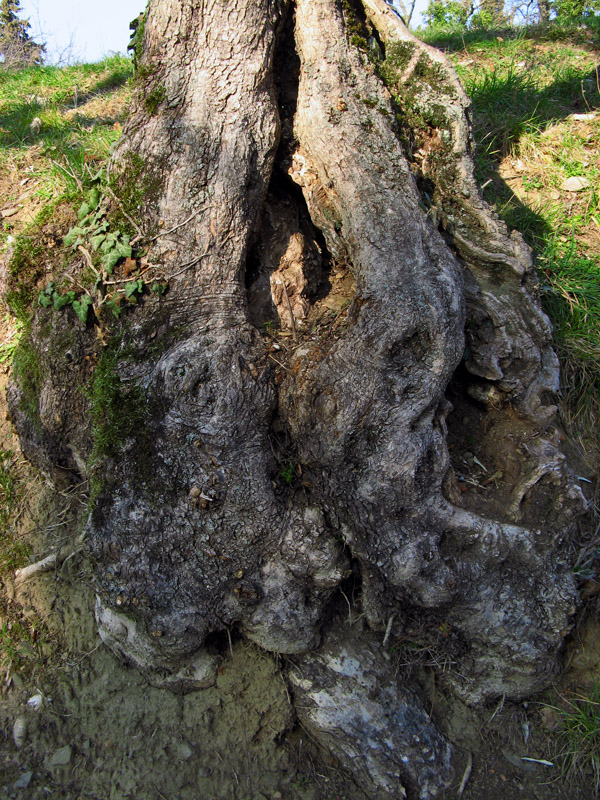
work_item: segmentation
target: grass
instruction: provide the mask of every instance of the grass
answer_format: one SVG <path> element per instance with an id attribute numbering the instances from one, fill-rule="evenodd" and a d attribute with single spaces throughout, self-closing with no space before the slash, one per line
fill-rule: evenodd
<path id="1" fill-rule="evenodd" d="M 37 200 L 37 206 L 44 206 L 51 198 L 80 191 L 100 164 L 104 164 L 112 147 L 121 134 L 121 122 L 131 93 L 129 79 L 132 75 L 131 60 L 118 54 L 97 63 L 64 68 L 52 67 L 33 67 L 17 71 L 0 71 L 0 171 L 21 178 L 10 186 L 3 185 L 6 204 Z M 6 242 L 13 226 L 11 217 L 0 233 Z M 30 126 L 37 117 L 40 123 L 38 133 Z"/>
<path id="2" fill-rule="evenodd" d="M 546 706 L 542 709 L 546 719 L 551 719 L 553 728 L 551 746 L 553 760 L 558 764 L 561 771 L 561 781 L 584 780 L 589 789 L 589 797 L 600 797 L 600 685 L 596 684 L 589 696 L 577 695 L 570 697 L 561 696 L 561 702 L 557 705 Z"/>
<path id="3" fill-rule="evenodd" d="M 14 454 L 10 451 L 0 451 L 0 577 L 24 565 L 29 555 L 29 549 L 24 541 L 14 530 L 10 523 L 14 515 L 18 495 L 17 486 L 13 474 Z"/>
<path id="4" fill-rule="evenodd" d="M 22 674 L 40 662 L 41 658 L 41 653 L 38 635 L 38 631 L 41 626 L 37 626 L 32 623 L 28 624 L 19 619 L 5 620 L 0 628 L 0 669 L 4 676 L 5 682 L 16 673 Z"/>
<path id="5" fill-rule="evenodd" d="M 592 462 L 600 463 L 600 226 L 600 78 L 597 67 L 600 50 L 600 20 L 588 20 L 586 26 L 553 24 L 545 28 L 525 28 L 496 31 L 421 31 L 426 41 L 446 49 L 472 102 L 477 179 L 484 188 L 484 197 L 511 228 L 519 230 L 534 250 L 542 286 L 542 303 L 553 322 L 555 343 L 562 360 L 563 415 L 566 423 L 577 427 L 576 435 L 583 440 Z M 563 188 L 567 179 L 576 176 L 584 178 L 584 187 L 573 193 Z"/>
<path id="6" fill-rule="evenodd" d="M 16 348 L 17 349 L 23 330 L 24 324 L 21 319 L 6 312 L 4 319 L 3 329 L 5 333 L 4 337 L 0 343 L 0 366 L 7 365 L 11 365 Z"/>

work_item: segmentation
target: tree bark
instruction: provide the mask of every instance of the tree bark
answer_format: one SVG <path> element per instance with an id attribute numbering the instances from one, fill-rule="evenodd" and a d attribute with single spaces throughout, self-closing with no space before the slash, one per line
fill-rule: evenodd
<path id="1" fill-rule="evenodd" d="M 110 170 L 122 188 L 133 173 L 147 187 L 136 217 L 149 243 L 147 260 L 169 280 L 165 297 L 150 297 L 113 327 L 118 378 L 123 389 L 142 387 L 147 405 L 142 428 L 93 470 L 101 486 L 86 531 L 98 589 L 97 617 L 102 638 L 156 679 L 188 689 L 211 682 L 214 636 L 233 627 L 267 650 L 296 655 L 296 685 L 306 723 L 323 732 L 318 695 L 308 685 L 327 668 L 369 652 L 370 702 L 389 703 L 375 687 L 392 678 L 380 650 L 380 640 L 400 641 L 416 622 L 448 670 L 441 679 L 468 702 L 526 695 L 551 681 L 576 596 L 563 545 L 585 503 L 558 448 L 551 399 L 559 374 L 548 321 L 540 309 L 530 253 L 518 234 L 508 232 L 483 201 L 473 177 L 467 99 L 445 57 L 414 39 L 385 1 L 261 0 L 153 0 L 145 17 L 136 101 Z M 27 453 L 48 472 L 83 471 L 93 447 L 93 431 L 83 423 L 78 380 L 91 380 L 84 358 L 93 336 L 80 325 L 68 362 L 55 348 L 65 325 L 40 310 L 31 338 L 48 364 L 39 399 L 41 426 L 33 426 L 22 407 L 23 387 L 13 386 L 10 405 Z M 334 747 L 369 791 L 382 780 L 416 785 L 401 759 L 403 744 L 379 758 L 360 745 Z M 369 627 L 360 636 L 330 613 L 349 579 Z M 432 728 L 430 740 L 441 764 L 438 778 L 422 796 L 431 796 L 449 780 L 447 752 Z M 328 729 L 356 739 L 360 725 L 332 723 Z M 407 689 L 415 727 L 426 723 Z M 346 697 L 367 691 L 357 678 Z"/>

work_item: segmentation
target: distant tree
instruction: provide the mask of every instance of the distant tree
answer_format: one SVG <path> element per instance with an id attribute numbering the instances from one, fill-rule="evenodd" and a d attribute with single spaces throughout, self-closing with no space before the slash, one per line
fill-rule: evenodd
<path id="1" fill-rule="evenodd" d="M 401 18 L 405 24 L 405 25 L 410 26 L 416 4 L 416 0 L 386 0 L 391 5 Z"/>
<path id="2" fill-rule="evenodd" d="M 32 65 L 41 64 L 46 45 L 37 43 L 31 38 L 29 33 L 30 25 L 29 20 L 20 19 L 21 5 L 20 0 L 0 0 L 0 57 L 5 67 L 10 66 Z"/>
<path id="3" fill-rule="evenodd" d="M 473 27 L 487 29 L 494 28 L 506 23 L 506 17 L 504 11 L 504 0 L 481 0 L 480 4 L 473 4 L 472 9 L 471 23 Z"/>
<path id="4" fill-rule="evenodd" d="M 465 28 L 472 12 L 472 4 L 469 2 L 461 2 L 461 0 L 430 0 L 429 6 L 424 14 L 427 26 L 434 28 Z"/>
<path id="5" fill-rule="evenodd" d="M 552 7 L 558 19 L 566 20 L 590 17 L 600 11 L 600 0 L 553 0 Z M 541 0 L 537 0 L 540 2 L 540 10 L 541 8 Z"/>

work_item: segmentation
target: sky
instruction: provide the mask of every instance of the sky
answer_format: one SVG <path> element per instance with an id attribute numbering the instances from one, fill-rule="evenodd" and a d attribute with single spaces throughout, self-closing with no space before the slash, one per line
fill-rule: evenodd
<path id="1" fill-rule="evenodd" d="M 125 52 L 130 38 L 129 22 L 145 9 L 146 0 L 100 0 L 94 3 L 87 0 L 21 0 L 22 18 L 29 18 L 31 26 L 30 34 L 38 41 L 45 41 L 47 45 L 47 59 L 50 63 L 63 62 L 90 62 L 97 61 L 112 52 Z"/>
<path id="2" fill-rule="evenodd" d="M 125 53 L 130 36 L 129 22 L 145 9 L 146 0 L 101 0 L 94 2 L 78 0 L 21 0 L 22 18 L 29 18 L 33 38 L 47 43 L 47 62 L 53 63 L 94 62 L 113 52 Z M 428 0 L 417 0 L 417 9 L 427 7 Z M 419 14 L 415 13 L 413 24 L 419 23 Z"/>

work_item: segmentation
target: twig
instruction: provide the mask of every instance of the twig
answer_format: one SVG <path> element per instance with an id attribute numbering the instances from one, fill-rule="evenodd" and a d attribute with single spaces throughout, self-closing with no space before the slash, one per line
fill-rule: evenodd
<path id="1" fill-rule="evenodd" d="M 390 637 L 391 632 L 394 619 L 395 619 L 395 614 L 392 614 L 389 619 L 387 625 L 384 637 L 382 644 L 382 647 L 385 648 Z"/>
<path id="2" fill-rule="evenodd" d="M 287 371 L 290 371 L 288 367 L 287 367 L 282 363 L 276 359 L 270 354 L 267 354 L 270 359 L 272 360 L 281 367 Z"/>
<path id="3" fill-rule="evenodd" d="M 55 567 L 57 559 L 57 553 L 53 553 L 37 562 L 15 571 L 15 583 L 21 583 L 38 574 L 49 571 Z"/>
<path id="4" fill-rule="evenodd" d="M 153 237 L 148 240 L 148 243 L 151 243 L 160 238 L 168 235 L 174 232 L 187 224 L 196 216 L 203 211 L 213 208 L 219 207 L 220 203 L 215 205 L 204 206 L 199 209 L 195 211 L 185 220 L 167 231 L 160 233 Z"/>
<path id="5" fill-rule="evenodd" d="M 346 601 L 349 610 L 348 623 L 352 625 L 353 621 L 352 616 L 352 609 L 351 604 L 347 596 L 341 588 L 340 591 L 342 595 Z"/>
<path id="6" fill-rule="evenodd" d="M 178 277 L 190 268 L 194 266 L 206 256 L 209 252 L 210 248 L 202 254 L 191 261 L 183 265 L 181 265 L 177 272 L 169 276 L 167 280 L 171 280 Z"/>
<path id="7" fill-rule="evenodd" d="M 98 277 L 100 277 L 98 270 L 94 267 L 91 255 L 87 249 L 80 244 L 77 249 L 81 252 L 85 259 L 89 267 L 94 273 Z"/>
<path id="8" fill-rule="evenodd" d="M 155 265 L 151 265 L 142 270 L 136 275 L 132 275 L 126 278 L 110 281 L 105 281 L 103 282 L 105 286 L 110 286 L 122 284 L 131 282 L 139 278 L 151 269 Z"/>
<path id="9" fill-rule="evenodd" d="M 293 337 L 295 342 L 297 340 L 297 334 L 293 312 L 292 310 L 286 283 L 285 284 L 285 278 L 282 283 L 284 294 L 290 316 Z"/>
<path id="10" fill-rule="evenodd" d="M 496 715 L 503 709 L 506 697 L 505 693 L 504 695 L 503 693 L 502 697 L 497 706 L 488 723 L 488 725 L 492 722 Z"/>
<path id="11" fill-rule="evenodd" d="M 457 797 L 460 798 L 463 794 L 472 772 L 473 760 L 472 754 L 469 750 L 467 757 L 467 762 L 465 770 L 457 791 Z"/>

